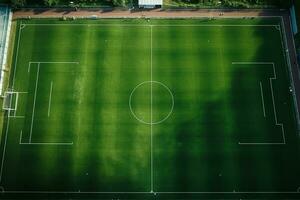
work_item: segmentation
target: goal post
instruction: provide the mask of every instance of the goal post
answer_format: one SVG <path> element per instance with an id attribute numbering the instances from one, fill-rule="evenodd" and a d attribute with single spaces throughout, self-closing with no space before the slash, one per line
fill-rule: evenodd
<path id="1" fill-rule="evenodd" d="M 16 92 L 8 90 L 8 92 L 7 90 L 4 94 L 3 106 L 2 109 L 6 111 L 15 111 L 17 109 L 18 99 L 18 92 Z"/>

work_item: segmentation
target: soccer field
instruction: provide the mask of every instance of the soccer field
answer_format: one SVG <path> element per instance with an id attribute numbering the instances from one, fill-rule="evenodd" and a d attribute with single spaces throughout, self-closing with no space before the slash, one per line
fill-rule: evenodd
<path id="1" fill-rule="evenodd" d="M 10 78 L 6 118 L 2 135 L 0 154 L 1 161 L 0 184 L 3 195 L 16 197 L 42 195 L 56 195 L 61 198 L 72 197 L 122 198 L 166 198 L 233 197 L 256 197 L 297 195 L 300 190 L 300 142 L 293 99 L 289 88 L 291 84 L 288 62 L 285 50 L 284 28 L 279 17 L 256 19 L 151 19 L 116 19 L 63 21 L 59 20 L 21 20 L 17 22 L 13 60 Z"/>

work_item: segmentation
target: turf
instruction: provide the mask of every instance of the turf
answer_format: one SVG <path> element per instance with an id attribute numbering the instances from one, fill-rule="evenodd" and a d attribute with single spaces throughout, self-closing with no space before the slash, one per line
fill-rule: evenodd
<path id="1" fill-rule="evenodd" d="M 73 21 L 41 20 L 19 21 L 11 76 L 10 87 L 19 93 L 17 110 L 10 112 L 6 122 L 1 146 L 3 161 L 1 184 L 5 191 L 4 195 L 15 195 L 14 191 L 31 191 L 30 195 L 37 195 L 33 192 L 71 192 L 76 197 L 85 192 L 109 192 L 97 194 L 97 198 L 115 198 L 119 197 L 134 198 L 194 198 L 203 195 L 208 198 L 219 192 L 222 197 L 238 194 L 247 195 L 263 192 L 289 195 L 300 187 L 300 147 L 292 96 L 289 90 L 290 82 L 279 18 L 261 19 L 187 20 L 146 20 L 142 19 L 122 20 Z"/>

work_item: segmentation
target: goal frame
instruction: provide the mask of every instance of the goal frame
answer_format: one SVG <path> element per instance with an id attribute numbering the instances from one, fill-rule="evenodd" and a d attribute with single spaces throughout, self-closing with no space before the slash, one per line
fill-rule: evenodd
<path id="1" fill-rule="evenodd" d="M 5 111 L 16 111 L 18 102 L 18 99 L 19 93 L 12 90 L 13 89 L 8 89 L 6 92 L 5 90 L 2 108 Z"/>

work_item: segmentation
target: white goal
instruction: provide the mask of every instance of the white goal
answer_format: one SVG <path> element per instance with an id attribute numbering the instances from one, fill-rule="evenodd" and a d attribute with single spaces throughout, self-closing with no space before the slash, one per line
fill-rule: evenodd
<path id="1" fill-rule="evenodd" d="M 3 108 L 3 110 L 8 111 L 16 111 L 18 102 L 18 92 L 14 92 L 13 90 L 9 90 L 4 93 Z"/>

